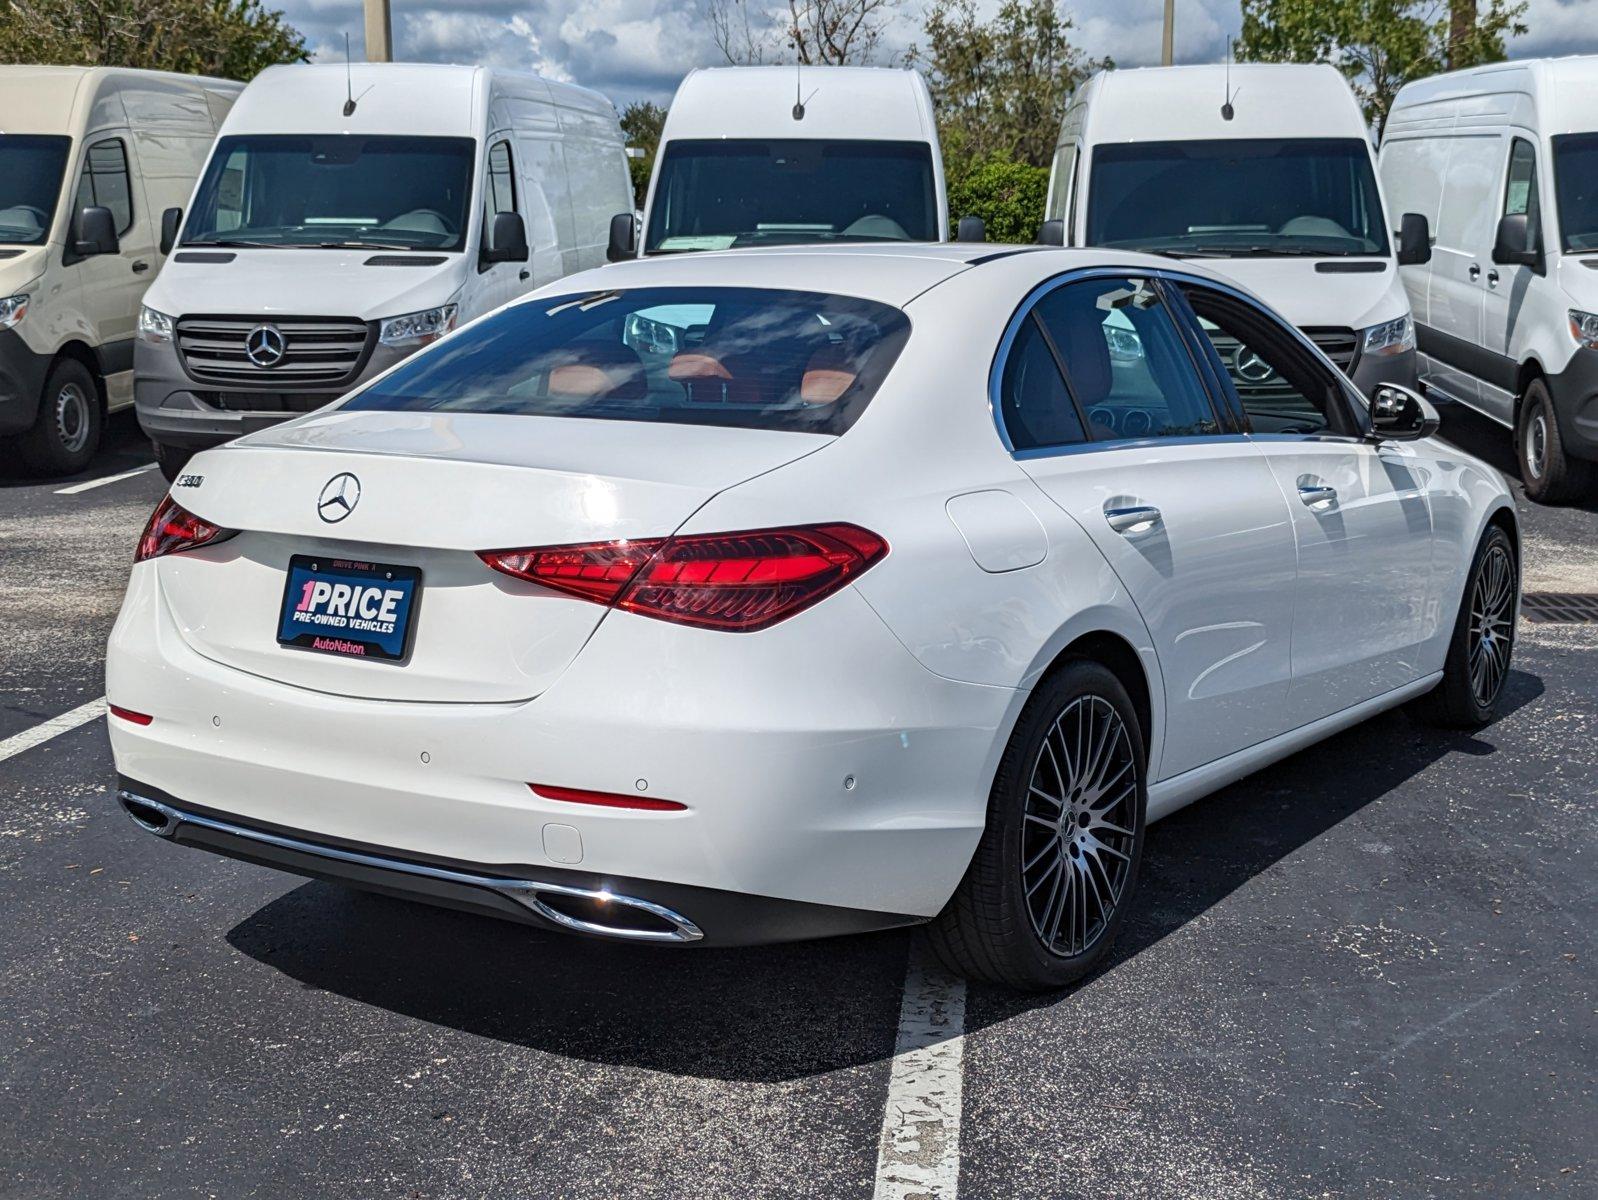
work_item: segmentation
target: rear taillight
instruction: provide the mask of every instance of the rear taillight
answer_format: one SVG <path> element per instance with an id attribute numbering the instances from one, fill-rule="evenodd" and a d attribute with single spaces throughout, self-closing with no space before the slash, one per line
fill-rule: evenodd
<path id="1" fill-rule="evenodd" d="M 156 557 L 192 549 L 223 540 L 234 535 L 237 531 L 225 529 L 205 521 L 184 509 L 169 497 L 165 497 L 153 513 L 138 544 L 135 561 L 142 562 Z"/>
<path id="2" fill-rule="evenodd" d="M 867 530 L 844 523 L 777 529 L 479 553 L 484 562 L 498 571 L 588 600 L 663 620 L 719 630 L 750 631 L 765 628 L 811 606 L 855 578 L 888 553 L 886 541 Z"/>

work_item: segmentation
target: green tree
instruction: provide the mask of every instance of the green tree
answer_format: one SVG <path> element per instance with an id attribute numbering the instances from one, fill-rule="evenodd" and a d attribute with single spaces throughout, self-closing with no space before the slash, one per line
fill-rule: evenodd
<path id="1" fill-rule="evenodd" d="M 655 155 L 666 117 L 666 108 L 652 102 L 643 101 L 628 104 L 620 116 L 620 126 L 626 138 L 629 149 L 638 149 L 644 152 L 643 157 L 630 157 L 628 161 L 637 205 L 642 207 L 652 173 Z"/>
<path id="2" fill-rule="evenodd" d="M 1506 38 L 1525 33 L 1526 0 L 1487 0 L 1485 6 L 1448 0 L 1242 0 L 1243 25 L 1237 48 L 1239 59 L 1264 62 L 1326 62 L 1336 66 L 1351 82 L 1368 118 L 1378 129 L 1384 124 L 1395 94 L 1406 82 L 1448 70 L 1504 59 Z"/>
<path id="3" fill-rule="evenodd" d="M 964 215 L 983 218 L 989 241 L 1031 243 L 1043 218 L 1049 174 L 1048 168 L 1002 159 L 991 159 L 965 169 L 948 187 L 951 227 Z"/>
<path id="4" fill-rule="evenodd" d="M 246 81 L 270 65 L 306 61 L 308 54 L 303 36 L 284 20 L 282 12 L 265 7 L 260 0 L 0 0 L 0 62 L 134 67 L 222 77 Z"/>
<path id="5" fill-rule="evenodd" d="M 1004 0 L 991 21 L 979 21 L 975 0 L 934 0 L 925 17 L 925 45 L 911 49 L 906 61 L 925 71 L 934 98 L 948 172 L 955 179 L 995 158 L 1015 160 L 1041 168 L 1052 160 L 1060 118 L 1070 92 L 1092 72 L 1114 65 L 1110 60 L 1088 60 L 1070 39 L 1074 21 L 1051 0 Z"/>

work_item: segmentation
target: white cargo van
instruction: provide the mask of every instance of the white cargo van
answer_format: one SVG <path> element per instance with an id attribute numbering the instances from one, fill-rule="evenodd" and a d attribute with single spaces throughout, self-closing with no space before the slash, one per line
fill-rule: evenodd
<path id="1" fill-rule="evenodd" d="M 37 473 L 68 474 L 85 468 L 98 446 L 106 413 L 132 404 L 134 340 L 141 299 L 159 264 L 159 212 L 189 195 L 219 126 L 242 86 L 231 82 L 161 73 L 103 68 L 0 66 L 0 458 L 17 458 Z"/>
<path id="2" fill-rule="evenodd" d="M 177 247 L 145 299 L 136 358 L 138 416 L 170 478 L 192 452 L 320 406 L 462 323 L 564 275 L 604 263 L 610 216 L 631 199 L 624 143 L 613 105 L 597 93 L 529 75 L 487 68 L 405 64 L 330 65 L 271 67 L 249 85 L 225 123 L 187 214 L 168 213 L 164 228 Z"/>
<path id="3" fill-rule="evenodd" d="M 1498 64 L 1410 83 L 1397 94 L 1384 135 L 1380 171 L 1389 197 L 1428 217 L 1437 234 L 1431 263 L 1402 270 L 1418 322 L 1422 383 L 1435 394 L 1478 410 L 1515 432 L 1519 469 L 1530 497 L 1547 503 L 1576 498 L 1594 482 L 1598 457 L 1598 56 Z"/>
<path id="4" fill-rule="evenodd" d="M 669 108 L 659 144 L 642 222 L 642 254 L 655 254 L 781 244 L 872 241 L 947 241 L 948 215 L 941 153 L 930 93 L 915 70 L 855 67 L 752 66 L 694 70 L 684 78 Z M 610 257 L 616 261 L 639 253 L 635 220 L 618 207 L 612 226 Z"/>
<path id="5" fill-rule="evenodd" d="M 1115 70 L 1095 74 L 1074 93 L 1065 112 L 1051 174 L 1042 241 L 1151 251 L 1179 258 L 1203 259 L 1262 297 L 1315 342 L 1368 395 L 1377 383 L 1414 384 L 1414 335 L 1408 300 L 1398 275 L 1398 262 L 1424 259 L 1429 235 L 1417 219 L 1406 219 L 1402 236 L 1390 233 L 1366 123 L 1346 80 L 1330 65 L 1246 65 Z"/>

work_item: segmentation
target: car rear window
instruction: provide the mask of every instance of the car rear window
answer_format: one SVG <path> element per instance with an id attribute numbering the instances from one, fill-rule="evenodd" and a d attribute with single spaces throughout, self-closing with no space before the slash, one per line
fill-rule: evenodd
<path id="1" fill-rule="evenodd" d="M 344 409 L 508 414 L 679 423 L 841 435 L 859 417 L 891 368 L 908 335 L 909 321 L 898 308 L 862 299 L 793 291 L 732 288 L 651 288 L 542 299 L 506 308 L 408 361 L 343 404 Z"/>

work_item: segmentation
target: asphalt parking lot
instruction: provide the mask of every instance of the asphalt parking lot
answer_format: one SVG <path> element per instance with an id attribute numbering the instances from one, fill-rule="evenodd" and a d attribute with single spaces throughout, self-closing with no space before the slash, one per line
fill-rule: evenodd
<path id="1" fill-rule="evenodd" d="M 907 1109 L 895 1048 L 919 1046 L 904 986 L 919 943 L 905 932 L 762 950 L 665 952 L 587 942 L 301 880 L 166 844 L 139 832 L 114 804 L 104 721 L 94 719 L 0 760 L 0 1195 L 22 1197 L 846 1197 L 935 1195 L 973 1198 L 1598 1196 L 1598 625 L 1522 624 L 1502 719 L 1477 735 L 1439 734 L 1390 713 L 1199 802 L 1150 830 L 1139 901 L 1108 970 L 1067 993 L 1031 998 L 930 980 L 940 1033 L 925 1040 L 944 1074 L 932 1116 Z M 138 532 L 165 487 L 154 470 L 63 493 L 138 468 L 149 459 L 127 414 L 81 480 L 0 480 L 0 745 L 103 696 L 102 656 Z M 1527 590 L 1598 593 L 1598 508 L 1542 509 L 1522 503 Z M 1448 409 L 1444 433 L 1507 470 L 1507 438 L 1476 417 Z M 899 1151 L 879 1167 L 885 1121 Z"/>

